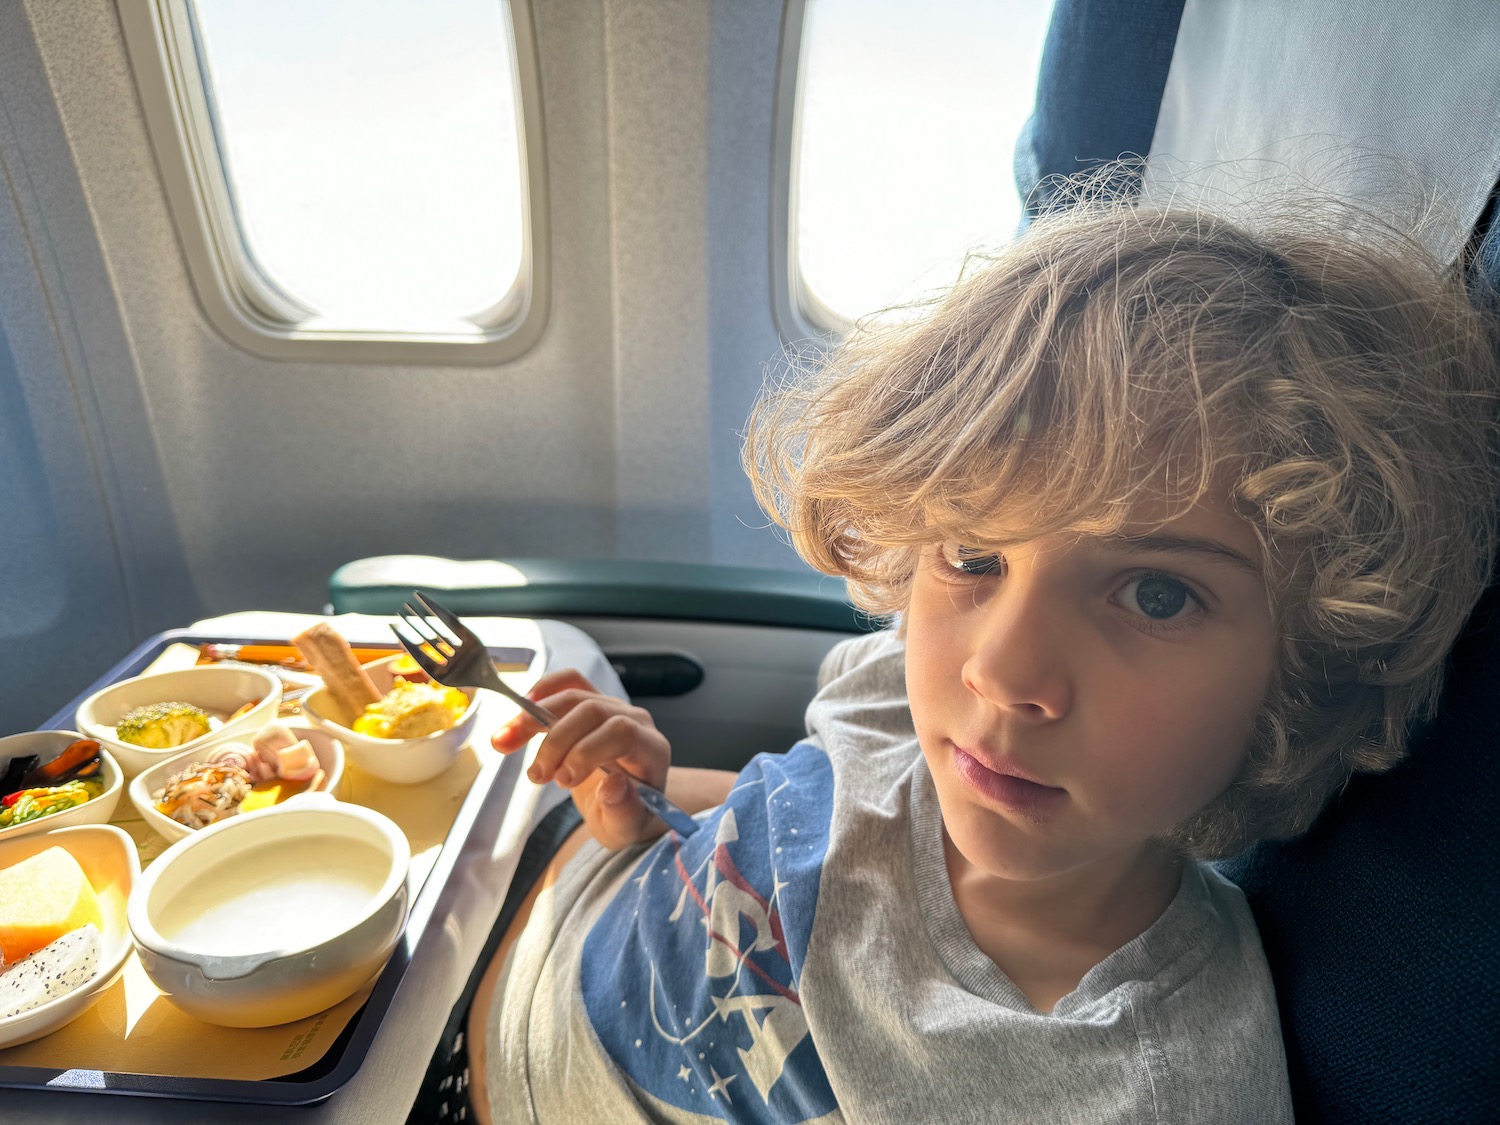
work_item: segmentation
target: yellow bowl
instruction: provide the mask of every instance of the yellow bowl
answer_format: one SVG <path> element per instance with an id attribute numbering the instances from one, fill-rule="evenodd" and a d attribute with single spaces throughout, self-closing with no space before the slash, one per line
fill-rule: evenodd
<path id="1" fill-rule="evenodd" d="M 81 987 L 37 1007 L 0 1020 L 0 1048 L 28 1042 L 49 1033 L 82 1014 L 98 1000 L 120 972 L 131 949 L 131 938 L 127 923 L 127 903 L 141 870 L 135 842 L 121 829 L 112 825 L 87 824 L 55 829 L 18 839 L 0 841 L 0 869 L 11 866 L 55 845 L 65 848 L 78 862 L 98 896 L 103 920 L 100 964 L 96 975 Z"/>
<path id="2" fill-rule="evenodd" d="M 193 829 L 158 811 L 152 795 L 163 788 L 171 775 L 191 762 L 204 758 L 214 747 L 206 751 L 192 749 L 161 762 L 135 777 L 130 784 L 128 792 L 131 801 L 147 825 L 168 841 L 176 841 L 192 833 Z M 344 755 L 342 744 L 324 731 L 308 727 L 288 727 L 296 738 L 305 738 L 310 742 L 326 777 L 317 790 L 307 790 L 288 799 L 293 800 L 317 791 L 335 795 L 343 777 Z"/>
<path id="3" fill-rule="evenodd" d="M 104 790 L 100 795 L 80 805 L 33 820 L 0 829 L 0 842 L 57 828 L 83 824 L 102 824 L 108 821 L 116 809 L 123 787 L 123 774 L 118 764 L 101 743 L 102 767 L 98 778 L 104 782 Z M 4 770 L 12 758 L 38 755 L 40 764 L 52 761 L 69 745 L 85 736 L 72 731 L 39 731 L 0 738 L 0 771 Z"/>
<path id="4" fill-rule="evenodd" d="M 454 727 L 416 739 L 385 739 L 355 732 L 350 727 L 356 716 L 348 714 L 324 686 L 311 691 L 301 705 L 307 720 L 343 743 L 347 760 L 356 767 L 384 780 L 400 784 L 414 784 L 427 781 L 444 772 L 456 762 L 473 733 L 478 713 L 478 692 L 471 688 L 460 689 L 469 699 L 469 706 Z M 383 693 L 390 691 L 396 677 L 391 666 L 399 657 L 393 656 L 364 666 L 377 690 Z"/>

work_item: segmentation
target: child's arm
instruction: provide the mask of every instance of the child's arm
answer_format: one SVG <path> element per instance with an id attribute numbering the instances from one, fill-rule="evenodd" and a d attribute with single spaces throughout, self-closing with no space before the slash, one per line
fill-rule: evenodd
<path id="1" fill-rule="evenodd" d="M 716 769 L 674 766 L 669 769 L 665 792 L 677 805 L 690 814 L 717 807 L 723 804 L 739 775 L 733 771 Z M 652 835 L 660 834 L 666 826 L 657 821 Z"/>
<path id="2" fill-rule="evenodd" d="M 560 717 L 541 745 L 528 774 L 535 783 L 553 780 L 570 791 L 590 833 L 605 847 L 619 848 L 660 835 L 665 827 L 646 808 L 625 778 L 598 772 L 599 765 L 613 763 L 620 769 L 665 791 L 690 814 L 722 803 L 737 775 L 726 771 L 670 767 L 670 745 L 656 727 L 648 711 L 615 697 L 600 694 L 577 670 L 565 669 L 541 677 L 528 696 Z M 542 727 L 525 713 L 519 713 L 492 736 L 492 746 L 504 754 L 522 748 Z"/>

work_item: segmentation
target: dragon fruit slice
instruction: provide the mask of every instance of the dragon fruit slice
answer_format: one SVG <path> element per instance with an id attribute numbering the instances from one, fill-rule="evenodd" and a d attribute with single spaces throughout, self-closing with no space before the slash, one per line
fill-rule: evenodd
<path id="1" fill-rule="evenodd" d="M 0 1019 L 32 1009 L 81 987 L 96 975 L 101 957 L 101 942 L 98 930 L 90 924 L 68 932 L 29 956 L 8 965 L 0 973 Z"/>

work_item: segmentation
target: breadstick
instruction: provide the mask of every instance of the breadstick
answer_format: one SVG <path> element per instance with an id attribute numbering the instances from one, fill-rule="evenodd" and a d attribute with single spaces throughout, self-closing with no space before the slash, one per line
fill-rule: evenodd
<path id="1" fill-rule="evenodd" d="M 368 705 L 379 700 L 382 696 L 355 657 L 347 641 L 325 622 L 319 622 L 292 639 L 309 665 L 323 680 L 329 691 L 351 720 L 361 714 Z"/>

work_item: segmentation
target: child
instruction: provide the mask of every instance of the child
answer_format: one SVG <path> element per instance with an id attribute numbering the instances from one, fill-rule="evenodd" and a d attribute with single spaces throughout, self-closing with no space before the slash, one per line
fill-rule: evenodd
<path id="1" fill-rule="evenodd" d="M 1487 326 L 1457 283 L 1408 245 L 1380 251 L 1316 233 L 1250 233 L 1212 217 L 1114 204 L 1046 219 L 922 320 L 856 332 L 811 379 L 769 395 L 753 419 L 745 458 L 760 495 L 813 567 L 845 577 L 861 606 L 900 617 L 896 629 L 840 644 L 825 663 L 804 742 L 729 776 L 669 770 L 670 749 L 644 710 L 598 695 L 573 672 L 546 677 L 532 696 L 563 716 L 542 744 L 530 775 L 569 787 L 589 833 L 559 854 L 513 950 L 497 958 L 468 1025 L 483 1102 L 495 1121 L 1291 1121 L 1273 987 L 1243 895 L 1202 861 L 1305 830 L 1353 770 L 1385 770 L 1401 758 L 1409 725 L 1436 701 L 1446 652 L 1486 581 L 1493 555 L 1497 367 Z M 611 762 L 710 812 L 689 838 L 661 832 L 622 779 L 596 770 Z M 493 739 L 509 753 L 538 731 L 521 715 Z"/>

